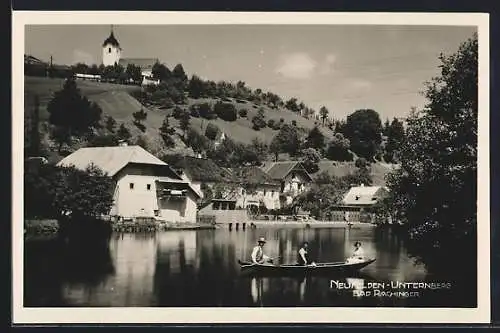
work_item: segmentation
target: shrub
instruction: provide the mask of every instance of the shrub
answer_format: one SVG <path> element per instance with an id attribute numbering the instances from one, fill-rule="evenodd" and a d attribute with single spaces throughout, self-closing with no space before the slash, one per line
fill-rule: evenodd
<path id="1" fill-rule="evenodd" d="M 237 117 L 237 112 L 235 106 L 231 103 L 227 103 L 217 102 L 214 107 L 214 110 L 218 117 L 226 121 L 236 121 Z"/>
<path id="2" fill-rule="evenodd" d="M 212 108 L 211 104 L 207 103 L 202 103 L 198 104 L 198 110 L 200 117 L 210 120 L 212 119 L 216 119 L 217 117 L 217 115 Z"/>
<path id="3" fill-rule="evenodd" d="M 358 158 L 355 162 L 355 166 L 358 168 L 365 168 L 369 166 L 369 163 L 365 158 L 361 157 L 362 158 Z"/>
<path id="4" fill-rule="evenodd" d="M 269 119 L 267 123 L 267 126 L 271 128 L 274 128 L 275 122 L 275 120 L 273 119 Z"/>
<path id="5" fill-rule="evenodd" d="M 198 104 L 194 104 L 190 106 L 190 109 L 189 107 L 191 117 L 195 117 L 196 118 L 200 117 L 199 110 L 199 106 Z"/>
<path id="6" fill-rule="evenodd" d="M 297 126 L 297 121 L 296 120 L 292 120 L 291 124 L 292 122 L 292 126 Z"/>
<path id="7" fill-rule="evenodd" d="M 253 126 L 251 127 L 255 130 L 261 130 L 259 129 L 264 128 L 267 126 L 265 120 L 258 116 L 254 116 L 252 119 Z"/>
<path id="8" fill-rule="evenodd" d="M 246 109 L 240 109 L 239 112 L 238 111 L 240 117 L 242 118 L 246 118 L 248 114 L 248 110 Z"/>
<path id="9" fill-rule="evenodd" d="M 173 111 L 172 115 L 175 119 L 179 119 L 182 118 L 183 114 L 184 114 L 185 110 L 184 110 L 178 106 L 176 106 Z"/>
<path id="10" fill-rule="evenodd" d="M 209 123 L 206 128 L 205 132 L 205 136 L 211 140 L 215 140 L 220 130 L 216 125 Z"/>

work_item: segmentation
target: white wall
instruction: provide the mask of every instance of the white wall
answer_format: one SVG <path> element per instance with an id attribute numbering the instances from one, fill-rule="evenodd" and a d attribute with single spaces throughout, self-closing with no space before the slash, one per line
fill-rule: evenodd
<path id="1" fill-rule="evenodd" d="M 197 210 L 196 198 L 192 193 L 188 193 L 185 199 L 169 200 L 163 199 L 159 201 L 160 210 L 160 214 L 159 219 L 168 222 L 189 222 L 194 223 L 196 222 Z"/>
<path id="2" fill-rule="evenodd" d="M 155 211 L 158 210 L 157 218 L 168 222 L 196 222 L 197 210 L 196 195 L 189 191 L 185 198 L 179 201 L 165 200 L 159 200 L 157 194 L 156 181 L 157 177 L 150 175 L 140 175 L 124 174 L 117 182 L 114 195 L 114 204 L 111 210 L 110 214 L 128 218 L 145 216 L 146 217 L 151 217 L 155 216 Z M 131 190 L 130 183 L 134 184 Z"/>
<path id="3" fill-rule="evenodd" d="M 155 182 L 155 177 L 146 175 L 125 175 L 118 180 L 115 192 L 115 203 L 111 214 L 125 217 L 148 216 L 154 216 L 154 211 L 158 209 Z M 147 184 L 151 185 L 149 191 L 148 189 Z M 130 184 L 133 184 L 133 189 L 130 188 Z"/>
<path id="4" fill-rule="evenodd" d="M 113 66 L 114 64 L 119 62 L 121 56 L 121 52 L 120 49 L 114 46 L 108 44 L 104 47 L 103 48 L 102 52 L 102 57 L 103 65 L 106 66 Z"/>
<path id="5" fill-rule="evenodd" d="M 240 207 L 245 208 L 252 202 L 258 202 L 263 201 L 267 209 L 279 209 L 280 205 L 279 198 L 280 190 L 279 186 L 274 187 L 270 186 L 264 186 L 256 190 L 255 194 L 249 194 L 241 188 L 237 190 L 238 195 L 236 205 Z"/>

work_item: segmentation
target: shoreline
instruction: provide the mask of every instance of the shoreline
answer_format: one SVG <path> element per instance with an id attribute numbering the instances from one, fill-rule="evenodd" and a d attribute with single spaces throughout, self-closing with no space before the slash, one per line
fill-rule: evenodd
<path id="1" fill-rule="evenodd" d="M 239 228 L 244 222 L 247 229 L 250 229 L 252 222 L 257 228 L 262 227 L 278 227 L 307 228 L 308 225 L 310 229 L 311 228 L 348 228 L 348 223 L 341 221 L 317 221 L 317 220 L 305 222 L 306 221 L 274 221 L 251 220 L 239 223 Z M 378 225 L 376 224 L 361 222 L 350 222 L 350 229 L 361 229 L 374 228 Z M 222 223 L 216 225 L 220 228 L 229 228 L 229 223 Z M 235 228 L 236 223 L 232 223 L 232 228 Z"/>

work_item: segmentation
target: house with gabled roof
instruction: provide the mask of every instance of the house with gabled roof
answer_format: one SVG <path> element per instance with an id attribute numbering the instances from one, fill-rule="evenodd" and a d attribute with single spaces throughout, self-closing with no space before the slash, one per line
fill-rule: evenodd
<path id="1" fill-rule="evenodd" d="M 253 206 L 258 208 L 263 205 L 269 210 L 280 209 L 280 200 L 279 198 L 281 186 L 279 181 L 272 178 L 260 168 L 256 166 L 249 166 L 247 167 L 233 168 L 229 169 L 237 185 L 236 206 L 247 209 L 246 208 Z"/>
<path id="2" fill-rule="evenodd" d="M 364 186 L 363 184 L 360 186 L 351 187 L 348 192 L 344 196 L 342 202 L 343 205 L 348 206 L 363 208 L 371 207 L 387 196 L 388 191 L 385 187 L 381 186 Z"/>
<path id="3" fill-rule="evenodd" d="M 166 163 L 157 158 L 139 146 L 125 146 L 111 147 L 94 147 L 82 148 L 67 156 L 56 165 L 63 167 L 73 167 L 83 170 L 92 164 L 99 168 L 115 181 L 113 197 L 114 202 L 109 215 L 124 218 L 150 217 L 169 222 L 196 222 L 197 212 L 197 202 L 200 197 L 197 191 L 191 186 L 190 182 L 185 180 Z"/>
<path id="4" fill-rule="evenodd" d="M 173 155 L 167 158 L 169 163 L 183 179 L 190 182 L 192 186 L 200 195 L 203 199 L 203 194 L 202 187 L 212 187 L 216 184 L 224 183 L 225 184 L 233 183 L 232 175 L 228 170 L 219 166 L 211 159 L 199 157 Z"/>
<path id="5" fill-rule="evenodd" d="M 278 162 L 272 162 L 262 167 L 262 169 L 273 180 L 279 181 L 280 185 L 280 192 L 285 199 L 286 203 L 291 203 L 294 198 L 301 193 L 308 190 L 313 181 L 312 177 L 306 170 L 300 161 L 282 161 Z"/>

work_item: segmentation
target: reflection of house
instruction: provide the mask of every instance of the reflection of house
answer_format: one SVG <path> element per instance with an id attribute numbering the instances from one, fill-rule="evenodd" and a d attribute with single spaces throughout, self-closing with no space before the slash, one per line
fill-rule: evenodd
<path id="1" fill-rule="evenodd" d="M 312 178 L 299 161 L 288 161 L 284 162 L 274 162 L 263 167 L 263 170 L 273 179 L 280 182 L 280 192 L 285 195 L 286 203 L 291 203 L 294 197 L 303 192 L 308 190 L 312 182 Z"/>
<path id="2" fill-rule="evenodd" d="M 59 166 L 73 166 L 82 170 L 93 164 L 102 170 L 115 180 L 116 184 L 114 191 L 114 203 L 111 209 L 110 215 L 127 218 L 142 217 L 152 217 L 171 222 L 195 222 L 196 220 L 198 194 L 191 186 L 189 182 L 184 180 L 168 165 L 139 146 L 120 146 L 116 147 L 104 147 L 82 148 L 71 154 L 58 163 Z"/>
<path id="3" fill-rule="evenodd" d="M 279 196 L 281 187 L 279 181 L 273 179 L 260 168 L 253 166 L 251 167 L 246 167 L 231 169 L 232 174 L 238 183 L 236 204 L 238 207 L 245 208 L 252 205 L 258 207 L 262 205 L 269 209 L 279 209 L 280 205 Z"/>

